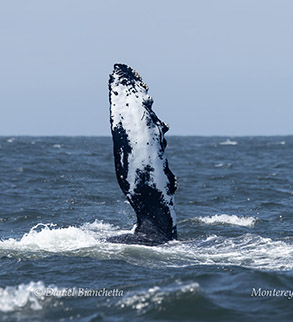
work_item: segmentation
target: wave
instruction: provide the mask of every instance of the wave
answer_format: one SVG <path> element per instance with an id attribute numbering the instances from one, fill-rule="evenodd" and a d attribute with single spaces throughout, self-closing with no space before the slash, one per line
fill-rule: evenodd
<path id="1" fill-rule="evenodd" d="M 162 311 L 165 307 L 169 306 L 170 302 L 174 305 L 174 302 L 179 302 L 183 300 L 187 297 L 192 297 L 195 301 L 199 296 L 199 290 L 200 292 L 199 284 L 195 282 L 182 282 L 178 279 L 176 282 L 171 284 L 160 286 L 155 286 L 150 288 L 146 291 L 137 292 L 128 292 L 126 297 L 124 297 L 115 304 L 122 309 L 129 308 L 137 310 L 140 314 L 144 314 L 150 311 L 157 310 Z"/>
<path id="2" fill-rule="evenodd" d="M 235 215 L 232 215 L 222 214 L 220 215 L 216 215 L 204 217 L 200 217 L 194 218 L 192 220 L 201 222 L 207 224 L 212 224 L 210 225 L 217 224 L 226 224 L 239 226 L 248 227 L 253 227 L 258 219 L 254 217 L 239 217 Z"/>
<path id="3" fill-rule="evenodd" d="M 286 143 L 286 141 L 281 141 L 277 142 L 268 142 L 267 144 L 268 146 L 273 145 L 285 145 Z"/>
<path id="4" fill-rule="evenodd" d="M 188 307 L 189 315 L 196 313 L 205 303 L 205 309 L 212 306 L 212 301 L 202 292 L 198 283 L 193 281 L 183 281 L 177 279 L 174 281 L 164 281 L 151 287 L 146 290 L 129 290 L 121 296 L 113 296 L 111 303 L 120 311 L 136 310 L 140 315 L 159 314 L 163 311 L 167 312 L 175 306 L 181 306 L 184 312 Z M 4 288 L 0 288 L 0 312 L 9 314 L 20 313 L 29 320 L 34 311 L 41 311 L 50 310 L 55 307 L 62 304 L 65 298 L 76 299 L 80 301 L 80 296 L 77 288 L 62 288 L 52 285 L 47 286 L 41 281 L 36 282 L 32 281 L 27 284 L 21 284 L 14 286 L 7 286 Z M 109 301 L 100 301 L 100 307 L 109 307 Z M 175 313 L 178 317 L 181 313 L 176 310 Z M 190 306 L 194 309 L 190 313 Z"/>
<path id="5" fill-rule="evenodd" d="M 110 298 L 120 297 L 124 296 L 124 290 L 115 288 L 98 288 L 90 289 L 92 288 L 68 287 L 58 287 L 54 285 L 49 285 L 47 286 L 41 281 L 36 282 L 32 281 L 27 284 L 23 283 L 15 286 L 7 286 L 3 288 L 0 287 L 0 312 L 7 313 L 16 312 L 20 311 L 30 313 L 33 311 L 38 311 L 44 309 L 45 306 L 56 306 L 56 301 L 62 300 L 58 303 L 62 305 L 63 298 L 71 299 L 75 298 L 79 299 L 83 297 Z"/>
<path id="6" fill-rule="evenodd" d="M 227 141 L 223 141 L 218 144 L 223 145 L 238 145 L 238 142 L 237 141 L 233 141 L 229 139 L 225 140 Z"/>
<path id="7" fill-rule="evenodd" d="M 117 232 L 117 227 L 97 221 L 90 223 L 86 223 L 80 227 L 70 226 L 66 228 L 57 228 L 55 224 L 44 224 L 40 223 L 31 228 L 29 232 L 24 234 L 22 238 L 19 240 L 12 238 L 0 241 L 0 250 L 7 250 L 28 251 L 32 252 L 37 251 L 43 251 L 56 253 L 79 250 L 85 248 L 93 247 L 105 240 L 108 237 L 118 234 L 128 233 L 130 232 L 121 230 Z"/>
<path id="8" fill-rule="evenodd" d="M 10 257 L 23 258 L 35 258 L 49 256 L 53 254 L 68 256 L 92 257 L 102 260 L 121 260 L 134 265 L 156 267 L 160 266 L 173 267 L 182 267 L 198 265 L 216 265 L 227 266 L 231 265 L 263 270 L 293 270 L 293 262 L 292 240 L 288 237 L 282 240 L 274 240 L 253 234 L 243 234 L 237 237 L 230 237 L 213 235 L 184 241 L 172 241 L 164 245 L 153 247 L 137 245 L 114 244 L 106 242 L 106 237 L 130 232 L 100 221 L 96 221 L 77 227 L 58 228 L 54 225 L 38 224 L 19 239 L 11 238 L 0 241 L 0 253 Z M 222 215 L 217 217 L 213 216 L 209 219 L 213 224 L 221 218 L 220 224 L 226 221 L 235 223 L 239 221 L 241 225 L 252 225 L 254 220 L 251 216 L 245 219 L 232 216 Z"/>
<path id="9" fill-rule="evenodd" d="M 27 284 L 23 283 L 15 286 L 7 286 L 3 288 L 0 287 L 0 312 L 7 313 L 23 311 L 27 311 L 28 313 L 31 311 L 38 311 L 42 310 L 46 306 L 51 305 L 55 306 L 53 302 L 61 298 L 71 297 L 69 298 L 84 296 L 88 296 L 89 292 L 86 295 L 87 288 L 82 290 L 82 293 L 80 293 L 79 288 L 61 288 L 54 285 L 49 285 L 47 286 L 41 281 L 36 282 L 32 281 Z"/>
<path id="10" fill-rule="evenodd" d="M 4 313 L 18 311 L 24 308 L 34 310 L 42 310 L 44 305 L 45 297 L 37 297 L 35 294 L 36 289 L 44 294 L 46 289 L 43 282 L 39 281 L 40 282 L 31 282 L 28 284 L 21 284 L 17 286 L 7 286 L 4 288 L 0 288 L 0 312 L 6 312 Z"/>

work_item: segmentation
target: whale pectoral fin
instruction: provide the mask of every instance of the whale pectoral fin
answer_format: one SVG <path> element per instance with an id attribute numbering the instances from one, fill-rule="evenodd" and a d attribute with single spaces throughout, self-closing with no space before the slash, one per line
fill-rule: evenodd
<path id="1" fill-rule="evenodd" d="M 165 236 L 169 240 L 177 238 L 176 229 L 173 224 L 173 219 L 171 215 L 171 211 L 174 207 L 173 197 L 171 200 L 171 205 L 169 204 L 164 195 L 158 188 L 150 186 L 149 182 L 146 178 L 149 174 L 146 168 L 144 173 L 139 176 L 140 180 L 138 180 L 134 193 L 130 196 L 131 203 L 137 215 L 137 225 L 136 232 L 144 233 L 150 236 L 159 235 Z"/>
<path id="2" fill-rule="evenodd" d="M 175 176 L 169 168 L 167 159 L 164 152 L 167 145 L 164 135 L 168 130 L 168 126 L 160 120 L 152 109 L 153 100 L 148 94 L 148 88 L 138 73 L 128 66 L 123 64 L 114 64 L 114 70 L 109 79 L 109 91 L 111 122 L 111 128 L 113 141 L 115 169 L 118 182 L 123 192 L 127 197 L 135 211 L 137 216 L 137 227 L 135 231 L 136 235 L 144 236 L 150 240 L 169 240 L 177 238 L 176 225 L 176 217 L 174 207 L 174 195 L 177 185 Z"/>

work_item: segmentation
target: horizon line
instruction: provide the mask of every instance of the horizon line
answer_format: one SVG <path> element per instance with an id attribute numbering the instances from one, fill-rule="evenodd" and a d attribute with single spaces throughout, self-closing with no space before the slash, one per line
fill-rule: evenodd
<path id="1" fill-rule="evenodd" d="M 167 133 L 166 137 L 228 137 L 232 138 L 241 137 L 286 137 L 293 136 L 293 134 L 256 134 L 232 135 L 226 134 L 228 135 L 220 134 L 207 134 L 209 135 L 203 134 L 172 134 L 168 135 Z M 24 134 L 4 135 L 0 134 L 0 138 L 5 138 L 10 137 L 8 138 L 17 137 L 107 137 L 111 138 L 111 135 L 100 135 L 78 134 L 47 134 L 36 135 L 34 134 Z"/>

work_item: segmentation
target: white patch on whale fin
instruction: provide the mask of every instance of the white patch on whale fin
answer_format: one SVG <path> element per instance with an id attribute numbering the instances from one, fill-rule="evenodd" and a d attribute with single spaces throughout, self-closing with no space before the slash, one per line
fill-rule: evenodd
<path id="1" fill-rule="evenodd" d="M 164 152 L 167 144 L 164 135 L 168 130 L 168 125 L 159 119 L 152 109 L 153 99 L 148 94 L 148 87 L 142 80 L 141 76 L 129 66 L 122 64 L 115 64 L 113 72 L 110 76 L 109 83 L 110 117 L 114 149 L 114 159 L 117 179 L 122 190 L 129 200 L 137 215 L 137 227 L 135 232 L 155 237 L 161 235 L 167 240 L 176 239 L 177 235 L 176 228 L 176 217 L 174 207 L 174 194 L 177 187 L 176 178 L 169 168 L 167 159 Z"/>

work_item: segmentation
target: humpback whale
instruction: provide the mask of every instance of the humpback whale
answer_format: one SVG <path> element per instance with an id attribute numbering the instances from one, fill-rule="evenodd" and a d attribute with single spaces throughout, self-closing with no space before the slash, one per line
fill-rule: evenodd
<path id="1" fill-rule="evenodd" d="M 167 145 L 164 135 L 168 130 L 168 125 L 159 119 L 152 108 L 153 100 L 148 94 L 148 87 L 137 72 L 125 64 L 115 64 L 114 69 L 109 78 L 110 119 L 116 175 L 119 185 L 137 215 L 137 222 L 134 234 L 127 234 L 110 237 L 107 241 L 115 243 L 140 244 L 152 246 L 162 244 L 177 238 L 176 220 L 174 196 L 177 186 L 176 178 L 169 168 L 168 161 L 164 152 Z"/>

